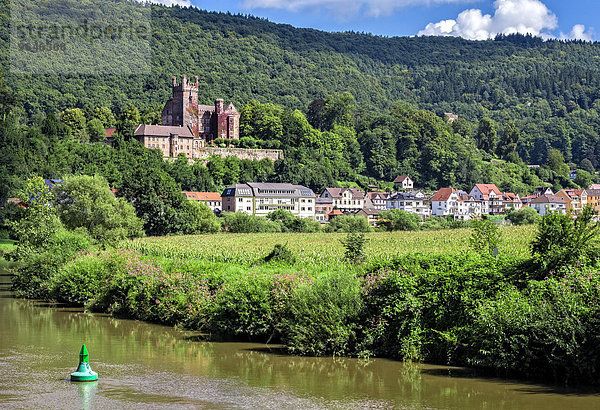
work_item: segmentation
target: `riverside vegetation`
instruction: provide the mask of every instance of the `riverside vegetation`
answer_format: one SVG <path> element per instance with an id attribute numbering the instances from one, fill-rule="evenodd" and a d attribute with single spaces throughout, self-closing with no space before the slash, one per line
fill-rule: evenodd
<path id="1" fill-rule="evenodd" d="M 493 370 L 502 375 L 518 375 L 570 383 L 598 383 L 600 360 L 596 347 L 600 334 L 600 286 L 597 227 L 590 207 L 574 221 L 570 216 L 554 214 L 541 218 L 535 230 L 529 227 L 497 228 L 492 221 L 478 221 L 473 229 L 423 232 L 386 232 L 346 235 L 324 233 L 302 234 L 221 234 L 201 236 L 146 238 L 113 242 L 114 238 L 89 234 L 100 229 L 66 228 L 63 222 L 44 201 L 43 187 L 32 187 L 42 193 L 30 203 L 23 218 L 13 226 L 19 239 L 18 246 L 9 253 L 19 263 L 13 284 L 20 296 L 58 301 L 121 316 L 197 330 L 214 339 L 231 338 L 282 344 L 289 353 L 303 355 L 342 355 L 362 357 L 379 357 L 479 367 Z M 139 225 L 128 220 L 124 210 L 120 222 L 135 230 Z M 489 250 L 499 244 L 500 255 L 495 259 Z"/>

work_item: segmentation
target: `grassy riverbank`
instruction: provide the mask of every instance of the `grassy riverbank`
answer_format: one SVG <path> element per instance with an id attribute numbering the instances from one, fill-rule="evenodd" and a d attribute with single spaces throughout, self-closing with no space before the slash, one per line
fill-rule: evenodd
<path id="1" fill-rule="evenodd" d="M 499 258 L 478 256 L 468 248 L 469 230 L 409 233 L 370 233 L 364 263 L 352 264 L 344 260 L 339 235 L 323 234 L 265 235 L 261 234 L 150 238 L 122 243 L 120 249 L 97 250 L 71 232 L 56 239 L 44 254 L 36 255 L 30 265 L 21 267 L 14 285 L 26 296 L 39 297 L 85 306 L 90 310 L 107 312 L 126 317 L 195 329 L 217 337 L 281 343 L 293 354 L 316 355 L 378 356 L 494 369 L 500 373 L 588 382 L 597 379 L 600 360 L 595 342 L 600 336 L 600 280 L 596 270 L 583 266 L 563 269 L 541 280 L 529 255 L 529 243 L 534 233 L 534 228 L 506 228 Z M 263 258 L 278 243 L 286 243 L 296 258 L 296 263 L 266 263 Z"/>

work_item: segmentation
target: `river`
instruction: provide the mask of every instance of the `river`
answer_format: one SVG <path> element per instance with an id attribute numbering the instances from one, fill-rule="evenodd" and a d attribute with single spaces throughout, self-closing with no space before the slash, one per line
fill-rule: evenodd
<path id="1" fill-rule="evenodd" d="M 468 370 L 449 367 L 409 364 L 383 359 L 364 361 L 353 359 L 292 357 L 279 354 L 276 348 L 259 344 L 203 342 L 193 333 L 136 321 L 116 319 L 106 315 L 88 314 L 78 309 L 49 306 L 39 302 L 13 298 L 8 289 L 10 279 L 7 273 L 0 273 L 0 407 L 15 408 L 260 408 L 349 408 L 536 409 L 583 409 L 600 408 L 599 390 L 568 390 L 535 384 L 477 377 Z M 78 353 L 83 342 L 88 347 L 92 369 L 99 373 L 99 381 L 92 383 L 72 383 L 67 380 L 78 364 Z"/>

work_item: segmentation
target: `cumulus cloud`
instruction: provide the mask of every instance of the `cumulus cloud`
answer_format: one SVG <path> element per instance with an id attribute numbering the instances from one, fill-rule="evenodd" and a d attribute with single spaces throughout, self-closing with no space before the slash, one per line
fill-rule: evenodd
<path id="1" fill-rule="evenodd" d="M 466 3 L 474 0 L 243 0 L 243 6 L 248 9 L 263 8 L 273 8 L 291 11 L 318 10 L 329 10 L 337 15 L 350 16 L 360 14 L 364 14 L 368 16 L 375 17 L 385 15 L 389 15 L 399 8 L 411 5 L 424 5 L 448 3 Z"/>
<path id="2" fill-rule="evenodd" d="M 146 2 L 151 3 L 160 4 L 168 6 L 176 5 L 183 6 L 192 6 L 191 1 L 189 0 L 135 0 L 142 3 Z"/>
<path id="3" fill-rule="evenodd" d="M 581 24 L 576 24 L 578 25 L 574 25 L 570 33 L 568 34 L 561 33 L 560 38 L 564 40 L 576 40 L 593 41 L 593 34 L 591 29 L 586 30 L 586 26 Z"/>
<path id="4" fill-rule="evenodd" d="M 557 17 L 539 0 L 496 0 L 494 3 L 495 11 L 493 15 L 485 14 L 479 9 L 466 10 L 459 14 L 457 18 L 428 24 L 418 35 L 435 36 L 457 36 L 474 40 L 484 40 L 493 38 L 498 34 L 513 34 L 518 33 L 525 34 L 529 33 L 536 36 L 551 37 L 549 31 L 555 29 L 558 24 Z"/>

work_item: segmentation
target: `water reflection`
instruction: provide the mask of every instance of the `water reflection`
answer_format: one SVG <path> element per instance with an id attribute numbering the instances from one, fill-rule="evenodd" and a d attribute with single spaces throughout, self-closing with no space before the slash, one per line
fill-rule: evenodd
<path id="1" fill-rule="evenodd" d="M 243 343 L 221 343 L 199 342 L 197 334 L 140 322 L 84 313 L 72 308 L 60 307 L 48 308 L 34 301 L 5 298 L 0 300 L 0 401 L 20 407 L 78 407 L 82 408 L 117 407 L 123 408 L 152 407 L 218 407 L 302 408 L 329 407 L 476 408 L 600 408 L 600 399 L 593 391 L 575 396 L 530 385 L 478 378 L 442 367 L 407 364 L 386 360 L 361 361 L 353 359 L 292 357 L 282 354 L 278 347 Z M 83 342 L 88 346 L 92 366 L 99 374 L 99 382 L 79 384 L 64 382 L 78 362 L 78 352 Z"/>

